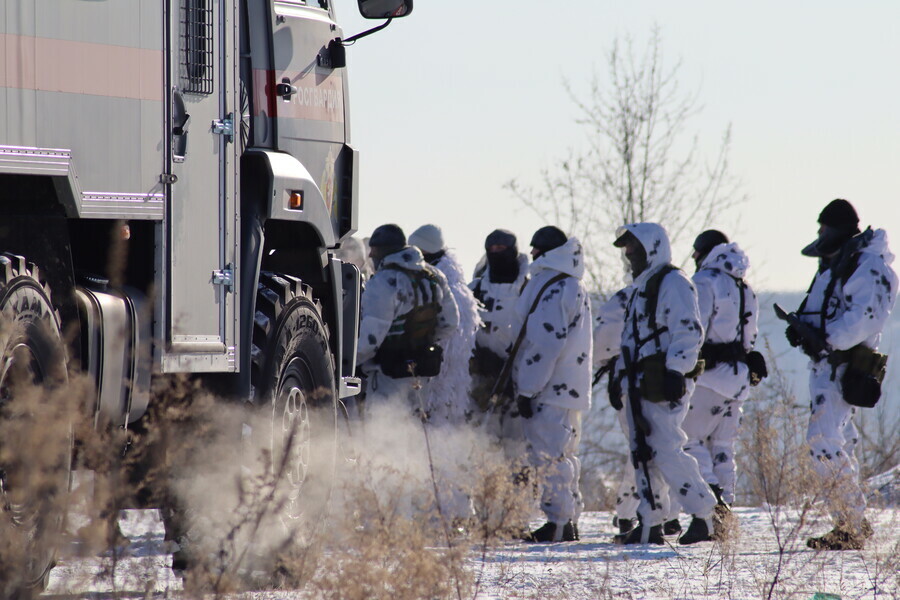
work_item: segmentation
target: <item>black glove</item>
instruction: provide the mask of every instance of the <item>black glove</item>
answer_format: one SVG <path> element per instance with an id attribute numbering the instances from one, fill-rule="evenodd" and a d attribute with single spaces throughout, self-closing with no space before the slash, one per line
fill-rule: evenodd
<path id="1" fill-rule="evenodd" d="M 686 392 L 685 375 L 671 369 L 667 369 L 664 376 L 663 383 L 663 394 L 666 401 L 673 402 L 679 402 Z"/>
<path id="2" fill-rule="evenodd" d="M 824 348 L 819 342 L 810 340 L 803 340 L 801 343 L 801 349 L 809 358 L 815 361 L 821 358 Z"/>
<path id="3" fill-rule="evenodd" d="M 785 335 L 789 344 L 793 347 L 797 347 L 801 345 L 802 341 L 801 337 L 792 326 L 789 325 L 785 330 Z"/>
<path id="4" fill-rule="evenodd" d="M 614 373 L 610 372 L 608 378 L 608 382 L 607 386 L 608 396 L 611 406 L 617 411 L 623 409 L 622 392 L 622 379 L 624 375 L 620 376 Z"/>
<path id="5" fill-rule="evenodd" d="M 528 419 L 532 418 L 534 414 L 532 404 L 532 398 L 523 395 L 519 395 L 516 401 L 519 413 L 521 417 Z"/>

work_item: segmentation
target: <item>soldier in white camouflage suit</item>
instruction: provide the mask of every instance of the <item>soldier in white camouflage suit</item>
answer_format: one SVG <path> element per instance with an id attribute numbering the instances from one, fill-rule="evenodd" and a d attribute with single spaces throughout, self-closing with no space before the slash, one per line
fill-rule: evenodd
<path id="1" fill-rule="evenodd" d="M 620 345 L 621 351 L 613 369 L 611 388 L 611 402 L 622 405 L 627 420 L 639 500 L 638 512 L 640 524 L 631 531 L 616 536 L 615 542 L 625 544 L 649 543 L 664 544 L 663 523 L 667 516 L 667 497 L 670 486 L 675 489 L 684 508 L 693 515 L 690 527 L 679 539 L 680 544 L 689 544 L 712 539 L 715 534 L 713 515 L 716 502 L 713 492 L 703 480 L 696 460 L 683 451 L 686 438 L 681 426 L 694 385 L 690 374 L 695 370 L 703 337 L 695 288 L 685 274 L 671 265 L 671 252 L 667 234 L 660 225 L 653 223 L 637 223 L 618 228 L 615 245 L 622 248 L 632 269 L 633 281 L 625 314 Z"/>
<path id="2" fill-rule="evenodd" d="M 458 327 L 459 317 L 456 305 L 446 279 L 438 270 L 424 262 L 421 250 L 406 244 L 406 236 L 398 225 L 388 224 L 376 228 L 369 241 L 370 253 L 376 272 L 368 281 L 361 299 L 361 317 L 357 356 L 357 361 L 366 378 L 366 404 L 370 406 L 393 398 L 406 400 L 412 409 L 419 410 L 430 380 L 429 376 L 413 377 L 406 374 L 406 365 L 396 363 L 408 358 L 386 350 L 394 344 L 405 345 L 405 338 L 414 332 L 407 330 L 404 316 L 426 305 L 434 305 L 437 310 L 433 323 L 425 323 L 432 331 L 427 332 L 429 346 L 444 344 Z M 417 382 L 424 386 L 420 392 L 413 388 Z"/>
<path id="3" fill-rule="evenodd" d="M 698 304 L 705 335 L 701 356 L 705 362 L 705 370 L 697 380 L 683 428 L 688 437 L 685 450 L 699 462 L 701 474 L 717 496 L 719 513 L 725 515 L 734 501 L 736 468 L 734 458 L 734 448 L 742 413 L 742 404 L 749 394 L 751 385 L 751 371 L 747 356 L 762 356 L 752 352 L 758 332 L 758 301 L 752 289 L 744 280 L 750 261 L 736 243 L 730 243 L 726 235 L 717 230 L 706 230 L 695 239 L 693 257 L 698 269 L 692 278 L 698 293 Z M 755 373 L 757 378 L 765 373 Z"/>
<path id="4" fill-rule="evenodd" d="M 446 247 L 441 229 L 432 223 L 420 227 L 409 236 L 409 244 L 420 249 L 426 262 L 445 275 L 459 313 L 459 326 L 446 340 L 444 347 L 444 361 L 440 374 L 431 381 L 426 399 L 429 420 L 434 423 L 462 424 L 471 412 L 469 363 L 474 349 L 476 332 L 481 324 L 476 298 L 466 284 L 464 272 L 455 254 Z"/>
<path id="5" fill-rule="evenodd" d="M 859 434 L 852 420 L 858 406 L 871 406 L 880 399 L 885 357 L 875 352 L 896 298 L 898 278 L 891 266 L 894 256 L 889 250 L 886 231 L 879 229 L 860 232 L 858 216 L 853 206 L 843 198 L 828 203 L 819 216 L 819 238 L 803 250 L 803 255 L 819 257 L 819 268 L 805 299 L 795 314 L 801 323 L 789 325 L 786 334 L 792 345 L 801 347 L 810 358 L 810 416 L 807 439 L 816 470 L 823 483 L 822 491 L 831 512 L 834 528 L 823 536 L 810 538 L 807 543 L 811 548 L 830 550 L 860 549 L 873 531 L 864 516 L 866 501 L 859 484 L 859 466 L 854 456 Z"/>
<path id="6" fill-rule="evenodd" d="M 517 396 L 515 409 L 522 422 L 530 465 L 543 482 L 540 505 L 548 521 L 526 539 L 535 542 L 573 541 L 578 538 L 577 526 L 583 503 L 579 489 L 580 463 L 577 454 L 581 433 L 581 413 L 590 409 L 591 367 L 591 310 L 589 298 L 582 282 L 584 263 L 582 247 L 576 238 L 569 238 L 556 227 L 548 226 L 538 230 L 531 240 L 533 261 L 529 269 L 531 277 L 516 306 L 520 321 L 525 323 L 524 336 L 513 361 L 513 380 Z"/>
<path id="7" fill-rule="evenodd" d="M 519 331 L 515 306 L 528 280 L 529 255 L 519 252 L 516 237 L 512 232 L 504 229 L 495 229 L 485 239 L 485 256 L 477 268 L 475 275 L 469 286 L 480 305 L 482 325 L 476 333 L 474 356 L 471 365 L 473 395 L 477 412 L 489 411 L 488 401 L 495 383 L 509 354 L 510 349 Z M 503 422 L 507 430 L 516 426 L 508 418 Z M 506 431 L 503 437 L 508 438 L 513 435 L 511 431 Z M 520 432 L 513 437 L 522 437 Z"/>

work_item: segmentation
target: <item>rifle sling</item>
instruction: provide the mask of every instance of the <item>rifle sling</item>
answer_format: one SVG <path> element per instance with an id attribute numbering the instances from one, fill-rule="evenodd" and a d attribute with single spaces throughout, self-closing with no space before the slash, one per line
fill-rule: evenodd
<path id="1" fill-rule="evenodd" d="M 529 310 L 526 314 L 518 336 L 508 356 L 501 372 L 494 386 L 492 395 L 497 393 L 504 388 L 511 375 L 514 360 L 523 341 L 525 336 L 528 320 L 530 316 L 535 310 L 545 291 L 553 284 L 570 276 L 565 273 L 559 273 L 544 284 L 537 294 Z"/>

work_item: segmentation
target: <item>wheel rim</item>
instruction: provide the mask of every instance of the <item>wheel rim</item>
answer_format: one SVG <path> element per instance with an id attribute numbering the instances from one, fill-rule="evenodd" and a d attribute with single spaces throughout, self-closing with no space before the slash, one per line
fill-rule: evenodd
<path id="1" fill-rule="evenodd" d="M 12 346 L 0 369 L 0 409 L 10 402 L 22 388 L 40 386 L 46 379 L 41 363 L 31 346 L 23 341 Z M 41 525 L 41 504 L 30 497 L 27 490 L 17 489 L 17 482 L 9 480 L 8 472 L 0 464 L 0 509 L 6 513 L 10 521 L 25 534 L 27 544 L 35 540 Z M 29 556 L 26 571 L 31 572 L 36 565 L 46 562 L 39 556 Z M 46 572 L 33 573 L 33 582 L 39 581 Z M 46 570 L 53 566 L 48 563 Z"/>
<path id="2" fill-rule="evenodd" d="M 315 388 L 315 383 L 310 366 L 302 357 L 294 357 L 288 364 L 279 385 L 273 409 L 273 437 L 271 445 L 273 468 L 283 467 L 287 490 L 287 503 L 285 514 L 290 520 L 302 517 L 301 498 L 304 484 L 308 478 L 312 449 L 312 428 L 310 416 L 310 395 Z"/>

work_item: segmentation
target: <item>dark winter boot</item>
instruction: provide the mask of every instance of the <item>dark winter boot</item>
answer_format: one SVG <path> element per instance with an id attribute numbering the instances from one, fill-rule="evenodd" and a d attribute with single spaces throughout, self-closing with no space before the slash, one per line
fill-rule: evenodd
<path id="1" fill-rule="evenodd" d="M 634 519 L 617 519 L 617 525 L 619 529 L 619 534 L 626 534 L 634 528 Z"/>
<path id="2" fill-rule="evenodd" d="M 676 535 L 682 531 L 682 527 L 679 520 L 676 518 L 665 522 L 663 525 L 663 529 L 664 535 Z"/>
<path id="3" fill-rule="evenodd" d="M 560 526 L 553 522 L 548 521 L 541 527 L 527 535 L 524 541 L 535 543 L 548 543 L 566 541 L 576 541 L 573 523 L 569 521 L 564 525 Z"/>
<path id="4" fill-rule="evenodd" d="M 627 545 L 640 544 L 644 543 L 642 540 L 644 529 L 644 524 L 638 524 L 638 526 L 626 533 L 616 535 L 613 539 L 613 543 L 619 545 Z M 665 544 L 662 525 L 656 525 L 649 528 L 647 544 L 661 545 Z"/>
<path id="5" fill-rule="evenodd" d="M 861 550 L 864 546 L 865 540 L 873 535 L 873 530 L 869 522 L 865 518 L 858 530 L 852 530 L 841 525 L 836 526 L 829 532 L 822 536 L 807 539 L 807 546 L 816 550 Z"/>
<path id="6" fill-rule="evenodd" d="M 694 516 L 687 530 L 678 540 L 679 544 L 683 545 L 687 545 L 705 541 L 713 541 L 714 527 L 712 518 L 701 518 Z"/>

